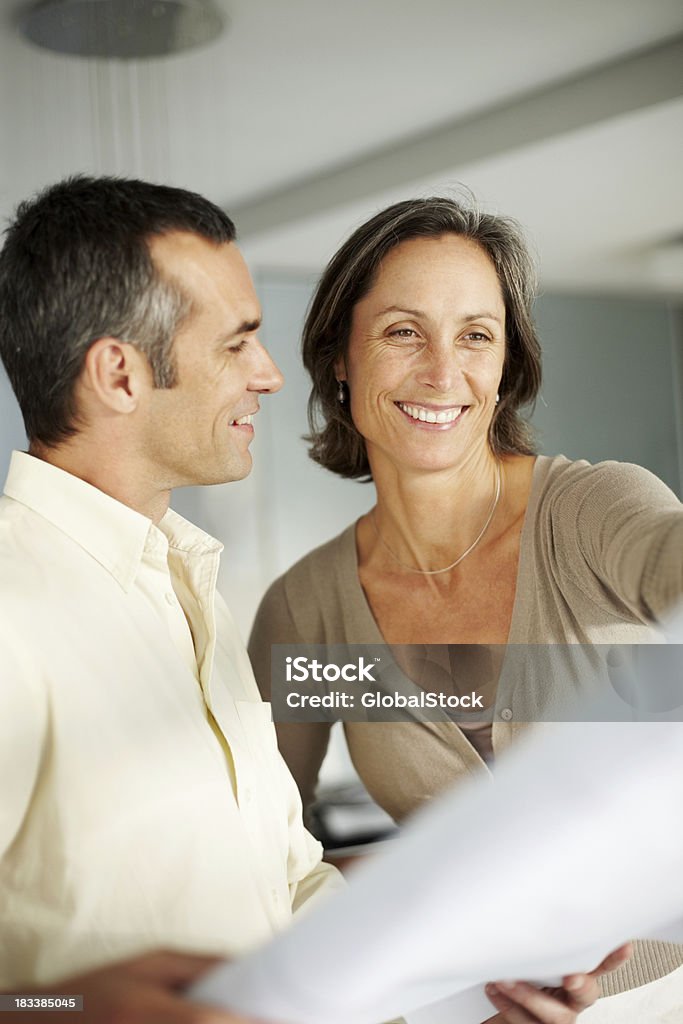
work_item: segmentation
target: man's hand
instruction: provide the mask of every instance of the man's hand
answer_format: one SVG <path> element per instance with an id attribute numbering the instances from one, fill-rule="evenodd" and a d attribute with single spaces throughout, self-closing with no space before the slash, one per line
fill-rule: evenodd
<path id="1" fill-rule="evenodd" d="M 67 979 L 49 988 L 49 994 L 83 995 L 83 1012 L 66 1013 L 60 1010 L 59 1024 L 249 1024 L 246 1019 L 222 1010 L 187 1002 L 181 993 L 204 972 L 219 961 L 214 958 L 159 951 L 102 968 L 80 976 Z M 48 1024 L 44 1011 L 21 1011 L 22 1024 Z"/>
<path id="2" fill-rule="evenodd" d="M 627 944 L 610 953 L 591 973 L 570 975 L 564 978 L 562 987 L 554 989 L 540 989 L 526 982 L 499 982 L 486 986 L 486 994 L 499 1012 L 485 1024 L 501 1023 L 510 1024 L 574 1024 L 579 1013 L 595 1003 L 600 994 L 598 977 L 615 969 L 632 956 L 632 946 Z"/>

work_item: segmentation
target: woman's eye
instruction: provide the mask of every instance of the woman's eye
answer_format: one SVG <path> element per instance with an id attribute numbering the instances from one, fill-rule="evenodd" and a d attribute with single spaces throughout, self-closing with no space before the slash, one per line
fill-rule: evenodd
<path id="1" fill-rule="evenodd" d="M 410 328 L 399 328 L 394 330 L 390 331 L 390 335 L 395 337 L 404 338 L 417 337 L 417 333 L 414 329 Z"/>
<path id="2" fill-rule="evenodd" d="M 475 332 L 477 331 L 468 333 L 465 337 L 465 340 L 469 341 L 474 344 L 484 344 L 489 342 L 490 340 L 489 336 L 482 332 Z"/>

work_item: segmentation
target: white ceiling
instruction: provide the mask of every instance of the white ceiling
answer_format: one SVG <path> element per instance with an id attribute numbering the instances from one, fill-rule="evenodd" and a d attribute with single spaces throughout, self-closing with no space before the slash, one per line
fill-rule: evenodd
<path id="1" fill-rule="evenodd" d="M 0 14 L 0 215 L 6 217 L 18 200 L 44 184 L 74 171 L 133 174 L 198 189 L 243 218 L 245 251 L 257 265 L 317 268 L 355 223 L 385 202 L 466 182 L 489 206 L 519 217 L 539 248 L 545 287 L 683 294 L 683 274 L 675 252 L 661 252 L 661 243 L 683 235 L 683 76 L 669 70 L 667 86 L 645 97 L 646 85 L 624 91 L 622 106 L 600 108 L 601 87 L 593 69 L 619 61 L 626 86 L 630 55 L 683 34 L 683 4 L 676 0 L 480 0 L 476 5 L 462 0 L 347 0 L 343 3 L 314 0 L 218 0 L 230 20 L 230 31 L 204 50 L 162 60 L 128 64 L 61 57 L 34 49 L 20 39 L 12 22 L 18 4 L 6 1 Z M 515 138 L 516 119 L 531 116 L 525 99 L 571 77 L 585 78 L 583 100 L 560 91 L 552 94 L 558 115 L 538 137 Z M 489 111 L 507 105 L 510 110 L 498 145 L 478 146 Z M 274 229 L 253 228 L 254 201 L 264 194 L 280 219 Z M 439 131 L 466 120 L 469 127 L 461 146 L 438 149 Z M 363 173 L 374 151 L 384 154 L 385 177 Z M 291 185 L 308 178 L 312 183 L 290 204 Z M 419 158 L 429 145 L 432 159 L 426 174 Z M 323 188 L 326 175 L 339 170 L 340 176 Z M 589 83 L 595 83 L 596 108 L 593 112 Z"/>

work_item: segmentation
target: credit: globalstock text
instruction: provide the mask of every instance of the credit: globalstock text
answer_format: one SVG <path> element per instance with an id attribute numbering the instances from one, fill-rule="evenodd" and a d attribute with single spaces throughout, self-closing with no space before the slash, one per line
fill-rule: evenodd
<path id="1" fill-rule="evenodd" d="M 458 696 L 450 694 L 424 692 L 407 696 L 396 691 L 392 693 L 383 693 L 379 691 L 365 691 L 360 696 L 360 705 L 365 708 L 403 708 L 484 709 L 483 698 L 474 692 Z M 336 692 L 323 695 L 292 692 L 286 696 L 287 705 L 291 708 L 339 708 L 352 709 L 356 707 L 356 695 L 345 692 Z"/>

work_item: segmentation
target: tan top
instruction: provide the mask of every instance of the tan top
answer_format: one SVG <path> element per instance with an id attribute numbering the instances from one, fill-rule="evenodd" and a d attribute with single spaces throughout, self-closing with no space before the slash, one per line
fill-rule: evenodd
<path id="1" fill-rule="evenodd" d="M 582 643 L 589 646 L 651 642 L 657 637 L 652 626 L 683 594 L 683 508 L 674 494 L 657 478 L 641 467 L 613 462 L 597 464 L 540 456 L 536 461 L 521 541 L 515 600 L 509 639 L 510 644 Z M 358 578 L 354 525 L 306 556 L 270 586 L 258 611 L 248 647 L 256 678 L 266 700 L 270 693 L 270 645 L 274 643 L 383 643 Z M 393 723 L 344 723 L 352 762 L 373 798 L 398 821 L 460 777 L 490 771 L 457 724 L 445 719 L 439 722 Z M 523 691 L 501 675 L 492 736 L 493 749 L 496 756 L 548 706 L 547 676 L 540 668 L 535 678 L 525 678 Z M 300 788 L 305 805 L 311 801 L 329 737 L 329 723 L 279 725 L 279 746 Z M 596 648 L 593 669 L 604 667 L 605 649 Z M 648 964 L 638 983 L 655 976 L 653 964 Z M 656 973 L 665 973 L 683 960 L 677 960 Z"/>

